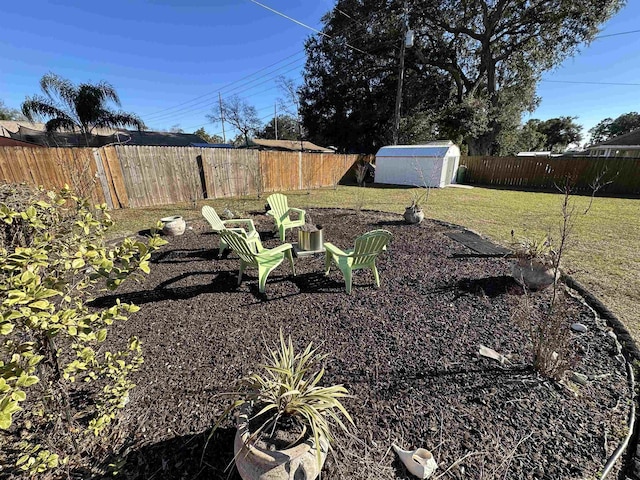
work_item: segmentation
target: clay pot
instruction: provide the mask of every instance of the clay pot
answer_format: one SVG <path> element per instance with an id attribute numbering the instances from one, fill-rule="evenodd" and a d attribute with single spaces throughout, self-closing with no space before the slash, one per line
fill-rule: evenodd
<path id="1" fill-rule="evenodd" d="M 164 235 L 171 236 L 176 236 L 181 235 L 185 232 L 186 224 L 182 216 L 172 216 L 170 217 L 166 217 L 159 219 L 163 223 L 163 227 L 162 231 Z"/>
<path id="2" fill-rule="evenodd" d="M 299 479 L 312 480 L 318 476 L 327 456 L 328 446 L 327 440 L 321 437 L 321 464 L 319 469 L 316 453 L 315 443 L 311 437 L 305 442 L 285 450 L 275 451 L 268 450 L 257 447 L 249 441 L 250 434 L 249 429 L 248 415 L 246 409 L 240 413 L 238 420 L 238 427 L 234 442 L 235 464 L 240 475 L 243 480 L 295 480 Z"/>
<path id="3" fill-rule="evenodd" d="M 424 214 L 422 210 L 414 206 L 413 207 L 409 206 L 411 207 L 407 207 L 403 216 L 406 222 L 410 224 L 417 224 L 423 221 L 424 217 Z"/>
<path id="4" fill-rule="evenodd" d="M 531 291 L 536 291 L 545 289 L 554 283 L 554 270 L 546 264 L 538 260 L 518 259 L 512 266 L 512 276 L 516 281 Z"/>

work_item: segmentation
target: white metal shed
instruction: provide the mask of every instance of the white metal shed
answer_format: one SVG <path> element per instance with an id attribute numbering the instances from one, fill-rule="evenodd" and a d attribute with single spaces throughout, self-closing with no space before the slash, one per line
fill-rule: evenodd
<path id="1" fill-rule="evenodd" d="M 407 145 L 387 146 L 380 148 L 376 155 L 376 162 L 375 183 L 421 186 L 442 187 L 455 182 L 460 158 L 460 148 L 451 141 L 435 141 L 420 145 Z"/>

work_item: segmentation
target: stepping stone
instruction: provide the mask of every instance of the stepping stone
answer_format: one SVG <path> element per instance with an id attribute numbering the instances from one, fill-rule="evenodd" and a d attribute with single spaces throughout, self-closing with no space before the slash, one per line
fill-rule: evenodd
<path id="1" fill-rule="evenodd" d="M 478 254 L 478 256 L 495 257 L 502 257 L 511 254 L 511 250 L 505 248 L 495 244 L 488 240 L 481 237 L 477 234 L 471 231 L 465 230 L 466 231 L 446 232 L 445 235 L 454 240 L 464 245 Z"/>

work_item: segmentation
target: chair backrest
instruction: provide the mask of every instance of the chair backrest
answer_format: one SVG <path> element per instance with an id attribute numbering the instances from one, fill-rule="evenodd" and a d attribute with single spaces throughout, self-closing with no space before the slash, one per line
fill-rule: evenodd
<path id="1" fill-rule="evenodd" d="M 201 212 L 205 219 L 207 220 L 211 227 L 215 232 L 219 232 L 226 228 L 214 208 L 206 205 L 202 207 Z"/>
<path id="2" fill-rule="evenodd" d="M 288 199 L 284 194 L 276 193 L 270 195 L 267 199 L 270 208 L 273 212 L 278 220 L 282 220 L 288 217 L 287 212 L 289 208 L 288 205 Z"/>
<path id="3" fill-rule="evenodd" d="M 356 238 L 353 253 L 353 260 L 352 267 L 356 267 L 360 265 L 364 265 L 373 261 L 385 248 L 393 236 L 389 231 L 378 229 L 366 233 Z"/>
<path id="4" fill-rule="evenodd" d="M 224 241 L 241 259 L 247 263 L 255 266 L 257 263 L 255 255 L 246 239 L 242 236 L 232 231 L 224 229 L 219 232 L 220 236 Z"/>

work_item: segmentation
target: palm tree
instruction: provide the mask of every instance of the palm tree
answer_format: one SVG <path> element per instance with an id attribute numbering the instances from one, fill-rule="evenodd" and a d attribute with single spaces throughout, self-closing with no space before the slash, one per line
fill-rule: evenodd
<path id="1" fill-rule="evenodd" d="M 110 100 L 120 107 L 120 100 L 115 90 L 109 83 L 102 81 L 97 84 L 83 83 L 76 86 L 72 82 L 53 73 L 47 73 L 41 78 L 40 85 L 45 95 L 36 95 L 26 98 L 22 105 L 22 111 L 29 121 L 49 117 L 45 125 L 48 133 L 62 130 L 73 131 L 79 131 L 84 137 L 86 145 L 89 146 L 91 137 L 96 128 L 111 128 L 132 126 L 140 130 L 146 127 L 138 115 L 110 109 L 107 104 Z"/>

